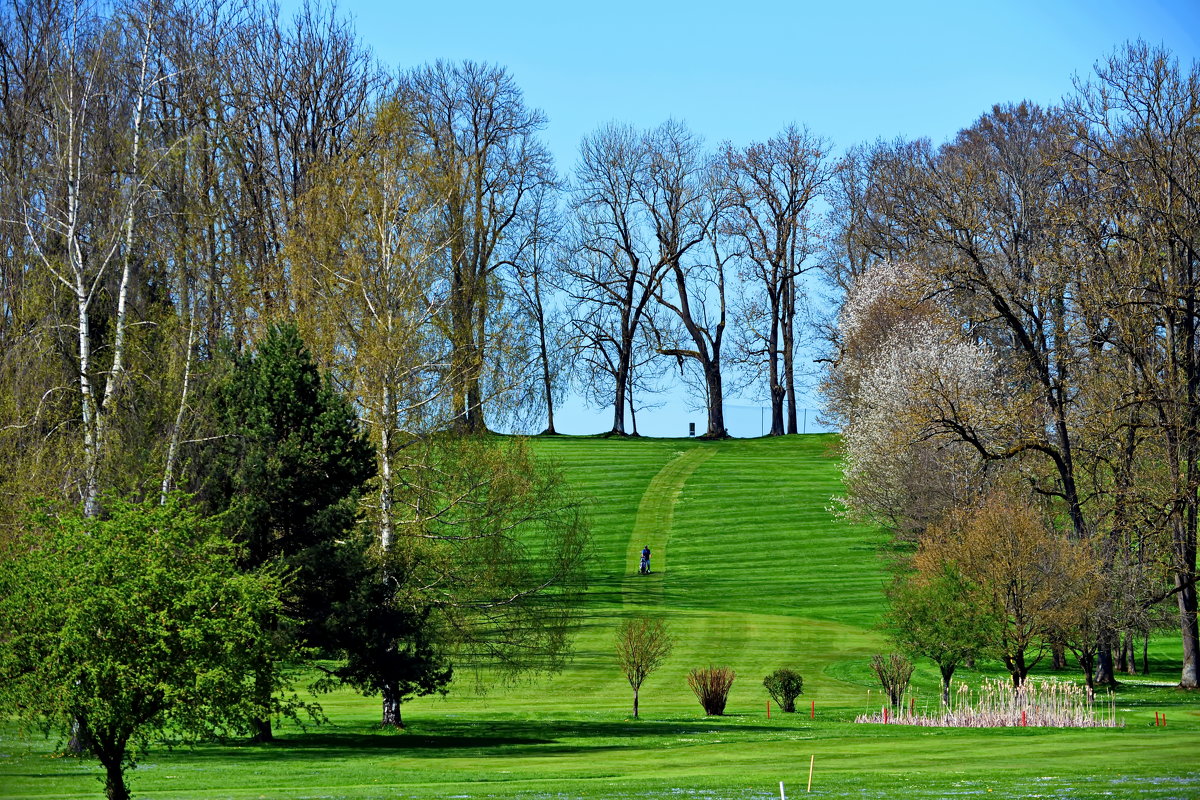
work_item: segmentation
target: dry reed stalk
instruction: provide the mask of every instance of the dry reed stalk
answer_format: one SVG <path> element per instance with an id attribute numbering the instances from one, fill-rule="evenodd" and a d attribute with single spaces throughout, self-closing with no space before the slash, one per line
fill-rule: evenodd
<path id="1" fill-rule="evenodd" d="M 1032 727 L 1124 727 L 1124 720 L 1118 720 L 1115 713 L 1115 698 L 1110 694 L 1107 701 L 1097 705 L 1084 688 L 1074 684 L 1052 681 L 1027 681 L 1020 687 L 1014 687 L 1006 681 L 986 680 L 975 693 L 961 684 L 953 694 L 950 706 L 934 712 L 915 713 L 915 703 L 904 704 L 898 711 L 890 709 L 860 715 L 855 722 L 903 724 L 932 727 L 1014 727 L 1024 725 Z"/>

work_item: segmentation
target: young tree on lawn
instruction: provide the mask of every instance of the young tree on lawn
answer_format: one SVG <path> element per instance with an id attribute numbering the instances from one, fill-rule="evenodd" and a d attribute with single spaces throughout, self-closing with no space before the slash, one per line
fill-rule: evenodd
<path id="1" fill-rule="evenodd" d="M 886 657 L 880 654 L 872 655 L 871 669 L 878 679 L 893 708 L 898 709 L 904 693 L 907 689 L 913 670 L 912 662 L 908 657 L 900 653 L 890 653 Z"/>
<path id="2" fill-rule="evenodd" d="M 105 790 L 109 800 L 129 798 L 125 777 L 137 751 L 153 741 L 173 741 L 217 733 L 249 730 L 253 720 L 267 713 L 253 687 L 262 663 L 289 657 L 280 640 L 261 627 L 263 620 L 281 615 L 282 578 L 274 569 L 239 570 L 238 549 L 176 496 L 162 504 L 156 499 L 137 505 L 110 499 L 104 519 L 39 517 L 30 524 L 24 538 L 26 549 L 0 573 L 0 707 L 65 738 L 74 733 L 105 767 Z"/>
<path id="3" fill-rule="evenodd" d="M 890 638 L 906 653 L 914 657 L 926 657 L 937 663 L 942 679 L 942 704 L 948 706 L 950 701 L 950 684 L 957 666 L 984 653 L 1000 621 L 988 607 L 977 602 L 977 587 L 973 587 L 952 566 L 944 564 L 933 574 L 918 573 L 899 578 L 888 593 L 891 606 L 884 623 Z"/>
<path id="4" fill-rule="evenodd" d="M 639 718 L 639 693 L 644 680 L 664 662 L 672 650 L 673 642 L 664 620 L 639 616 L 625 619 L 617 630 L 616 645 L 618 661 L 633 690 L 633 716 Z"/>

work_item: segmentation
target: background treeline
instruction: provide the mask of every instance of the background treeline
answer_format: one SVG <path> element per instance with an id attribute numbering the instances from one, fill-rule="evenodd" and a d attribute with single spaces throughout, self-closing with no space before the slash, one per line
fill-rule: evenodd
<path id="1" fill-rule="evenodd" d="M 797 431 L 797 359 L 805 310 L 802 276 L 818 246 L 813 203 L 833 171 L 827 142 L 791 128 L 763 144 L 707 150 L 687 128 L 671 121 L 649 132 L 607 125 L 582 142 L 576 175 L 562 176 L 538 136 L 546 123 L 501 66 L 439 63 L 396 72 L 379 65 L 335 12 L 313 3 L 285 21 L 270 6 L 193 0 L 99 3 L 22 0 L 4 4 L 0 63 L 3 116 L 0 144 L 6 178 L 0 198 L 3 452 L 10 465 L 4 497 L 36 493 L 78 497 L 92 513 L 101 488 L 189 487 L 188 473 L 207 448 L 200 407 L 221 347 L 243 353 L 273 324 L 292 321 L 374 437 L 385 477 L 407 434 L 441 429 L 554 431 L 554 407 L 572 382 L 599 407 L 612 406 L 614 433 L 636 432 L 637 402 L 650 403 L 674 370 L 708 414 L 707 434 L 725 436 L 722 400 L 742 385 L 759 383 L 772 401 L 772 434 Z"/>
<path id="2" fill-rule="evenodd" d="M 1121 48 L 1055 108 L 1026 103 L 997 106 L 941 147 L 924 140 L 883 142 L 851 149 L 833 183 L 840 258 L 831 274 L 848 292 L 833 335 L 834 348 L 825 386 L 830 411 L 843 426 L 847 512 L 881 522 L 917 547 L 894 592 L 893 626 L 902 644 L 949 667 L 980 652 L 1000 657 L 1019 683 L 1042 654 L 1074 651 L 1089 680 L 1110 684 L 1119 670 L 1135 672 L 1150 631 L 1171 624 L 1182 636 L 1182 687 L 1200 686 L 1196 583 L 1197 509 L 1200 469 L 1200 68 L 1182 69 L 1168 54 L 1139 42 Z"/>

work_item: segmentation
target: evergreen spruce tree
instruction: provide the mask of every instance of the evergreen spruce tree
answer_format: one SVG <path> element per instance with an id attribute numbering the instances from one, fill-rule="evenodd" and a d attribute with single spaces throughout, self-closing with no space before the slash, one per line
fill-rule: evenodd
<path id="1" fill-rule="evenodd" d="M 354 591 L 339 568 L 348 561 L 336 551 L 350 545 L 361 490 L 375 472 L 375 456 L 350 403 L 323 377 L 294 325 L 272 326 L 255 350 L 235 357 L 232 371 L 216 398 L 223 435 L 218 452 L 210 463 L 205 495 L 215 511 L 223 511 L 226 532 L 245 547 L 245 569 L 255 569 L 267 563 L 280 564 L 292 577 L 284 599 L 288 615 L 298 621 L 298 629 L 278 632 L 279 636 L 297 636 L 306 644 L 316 647 L 328 646 L 327 625 L 331 608 Z M 277 665 L 262 664 L 260 689 L 268 693 Z M 271 739 L 270 719 L 260 720 L 256 739 Z"/>

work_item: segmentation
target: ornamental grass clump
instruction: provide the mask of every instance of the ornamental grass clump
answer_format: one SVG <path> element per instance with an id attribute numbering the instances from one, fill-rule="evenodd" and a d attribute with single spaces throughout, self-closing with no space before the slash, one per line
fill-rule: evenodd
<path id="1" fill-rule="evenodd" d="M 889 723 L 935 727 L 1124 727 L 1124 722 L 1115 716 L 1115 697 L 1110 693 L 1107 699 L 1098 704 L 1085 688 L 1076 684 L 1057 681 L 1026 681 L 1019 687 L 1013 687 L 1010 681 L 988 679 L 975 691 L 964 685 L 959 685 L 949 706 L 939 705 L 933 711 L 917 710 L 915 702 L 900 705 L 898 709 L 883 708 L 879 711 L 861 715 L 854 721 L 864 723 Z"/>
<path id="2" fill-rule="evenodd" d="M 785 712 L 795 712 L 795 700 L 803 691 L 803 680 L 800 674 L 794 670 L 787 668 L 780 668 L 765 677 L 762 683 L 780 709 Z"/>
<path id="3" fill-rule="evenodd" d="M 693 669 L 689 674 L 687 679 L 690 687 L 700 702 L 707 716 L 717 716 L 723 714 L 726 704 L 728 695 L 736 675 L 733 669 L 726 667 L 711 667 Z"/>

